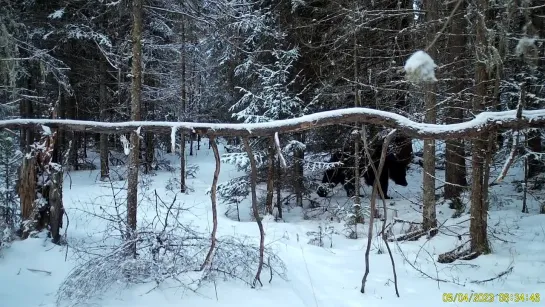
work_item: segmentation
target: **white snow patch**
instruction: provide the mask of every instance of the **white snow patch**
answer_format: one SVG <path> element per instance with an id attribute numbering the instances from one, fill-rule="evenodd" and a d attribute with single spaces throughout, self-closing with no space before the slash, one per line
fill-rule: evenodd
<path id="1" fill-rule="evenodd" d="M 440 264 L 436 262 L 438 254 L 451 250 L 460 244 L 458 233 L 466 241 L 469 224 L 469 215 L 466 210 L 460 218 L 452 218 L 453 210 L 446 205 L 438 206 L 437 215 L 442 231 L 432 239 L 390 244 L 396 265 L 400 298 L 395 297 L 390 259 L 381 238 L 374 235 L 370 256 L 371 270 L 364 295 L 360 291 L 361 280 L 365 269 L 363 258 L 367 241 L 368 223 L 357 227 L 362 232 L 358 239 L 347 239 L 341 232 L 347 226 L 337 221 L 304 219 L 299 207 L 284 211 L 284 222 L 276 222 L 268 216 L 262 220 L 265 231 L 265 244 L 273 248 L 287 265 L 288 281 L 281 280 L 275 273 L 271 282 L 268 269 L 262 272 L 263 287 L 257 290 L 235 281 L 218 278 L 217 283 L 202 288 L 196 293 L 183 289 L 176 280 L 158 285 L 153 282 L 126 287 L 120 282 L 119 288 L 106 291 L 101 298 L 72 306 L 135 307 L 153 306 L 158 307 L 190 306 L 209 307 L 279 307 L 349 307 L 436 306 L 452 293 L 495 293 L 493 305 L 500 305 L 498 293 L 525 293 L 530 298 L 534 292 L 543 294 L 545 263 L 545 234 L 543 230 L 545 215 L 539 215 L 539 201 L 528 197 L 529 214 L 521 213 L 521 194 L 514 189 L 513 182 L 522 178 L 524 174 L 520 166 L 513 167 L 503 182 L 491 188 L 489 224 L 495 235 L 490 237 L 493 252 L 470 261 L 458 261 L 452 264 Z M 63 199 L 66 212 L 70 219 L 66 246 L 53 245 L 43 231 L 38 237 L 13 242 L 11 247 L 4 250 L 0 259 L 0 294 L 2 307 L 57 307 L 55 293 L 63 281 L 81 260 L 75 256 L 73 246 L 78 246 L 79 242 L 104 242 L 104 234 L 112 232 L 111 224 L 105 218 L 91 213 L 115 212 L 110 184 L 95 183 L 95 178 L 101 173 L 98 169 L 89 171 L 70 171 L 71 180 L 64 180 Z M 187 163 L 199 165 L 199 177 L 187 179 L 186 184 L 193 188 L 189 194 L 179 194 L 165 189 L 165 183 L 174 177 L 169 171 L 157 171 L 156 176 L 151 176 L 148 191 L 156 191 L 167 204 L 177 196 L 179 201 L 188 205 L 190 211 L 179 215 L 180 222 L 193 228 L 209 231 L 212 220 L 210 196 L 205 193 L 212 183 L 215 162 L 212 150 L 203 145 L 198 155 L 188 156 Z M 389 211 L 387 225 L 392 225 L 394 215 L 405 221 L 421 221 L 422 215 L 416 200 L 421 198 L 422 173 L 420 168 L 412 166 L 408 173 L 408 187 L 391 185 L 393 200 L 389 201 L 388 208 L 395 208 L 392 215 Z M 218 202 L 218 237 L 225 235 L 248 237 L 248 242 L 258 245 L 259 235 L 255 222 L 251 222 L 250 200 L 246 198 L 240 204 L 242 223 L 224 216 L 227 204 Z M 142 196 L 138 208 L 139 224 L 151 224 L 156 214 L 155 199 Z M 218 181 L 222 183 L 242 175 L 235 165 L 223 164 Z M 351 204 L 341 192 L 332 198 L 331 210 L 336 209 L 337 204 Z M 390 228 L 395 235 L 407 230 L 410 225 L 398 223 Z M 119 192 L 119 201 L 125 196 L 124 182 L 113 182 Z M 174 153 L 166 155 L 174 167 L 179 167 L 179 158 Z M 486 283 L 472 282 L 495 278 L 510 267 L 511 273 Z M 521 306 L 538 306 L 544 301 L 542 296 L 540 302 L 523 302 Z M 444 178 L 444 171 L 438 170 L 436 184 L 440 184 Z M 380 220 L 376 219 L 375 235 L 382 226 Z M 317 237 L 323 242 L 323 247 L 316 246 Z M 491 178 L 495 177 L 498 170 L 492 169 Z M 456 302 L 452 306 L 471 305 Z M 319 201 L 315 195 L 309 195 L 314 201 Z M 361 198 L 363 206 L 369 200 Z M 372 189 L 364 186 L 366 194 Z M 447 282 L 436 282 L 433 277 Z M 70 302 L 60 302 L 63 307 Z M 86 291 L 83 287 L 74 291 Z M 220 146 L 220 155 L 225 150 Z"/>
<path id="2" fill-rule="evenodd" d="M 526 52 L 532 48 L 535 48 L 535 44 L 536 40 L 535 38 L 523 37 L 518 41 L 515 51 L 516 55 L 518 56 L 528 53 Z"/>
<path id="3" fill-rule="evenodd" d="M 51 130 L 48 126 L 42 125 L 43 133 L 44 136 L 50 136 L 52 135 L 52 131 Z"/>
<path id="4" fill-rule="evenodd" d="M 171 130 L 171 152 L 174 153 L 175 153 L 176 141 L 176 137 L 177 127 L 172 127 Z"/>
<path id="5" fill-rule="evenodd" d="M 423 82 L 437 82 L 434 71 L 437 66 L 432 58 L 424 51 L 419 50 L 412 55 L 407 61 L 404 67 L 407 74 L 407 78 L 412 81 L 416 83 Z"/>
<path id="6" fill-rule="evenodd" d="M 123 135 L 120 135 L 120 140 L 123 146 L 124 152 L 127 157 L 130 153 L 130 144 L 125 135 L 121 134 Z"/>
<path id="7" fill-rule="evenodd" d="M 48 15 L 48 18 L 51 19 L 61 19 L 65 12 L 65 8 L 61 8 Z"/>

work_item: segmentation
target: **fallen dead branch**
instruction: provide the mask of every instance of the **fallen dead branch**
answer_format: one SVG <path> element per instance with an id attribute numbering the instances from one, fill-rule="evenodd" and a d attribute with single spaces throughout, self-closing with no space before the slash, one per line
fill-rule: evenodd
<path id="1" fill-rule="evenodd" d="M 27 268 L 28 271 L 35 273 L 43 273 L 49 276 L 53 275 L 52 274 L 52 272 L 50 271 L 35 269 Z"/>
<path id="2" fill-rule="evenodd" d="M 514 267 L 512 262 L 511 262 L 508 268 L 495 276 L 494 277 L 482 280 L 473 280 L 469 282 L 476 284 L 481 284 L 499 279 L 500 279 L 505 276 L 509 275 L 513 271 Z"/>
<path id="3" fill-rule="evenodd" d="M 147 131 L 175 135 L 176 131 L 203 134 L 212 134 L 226 136 L 272 136 L 276 133 L 297 132 L 337 124 L 358 122 L 383 126 L 396 129 L 401 133 L 413 138 L 426 139 L 445 139 L 468 138 L 479 135 L 489 130 L 506 129 L 542 128 L 545 123 L 545 109 L 521 111 L 521 116 L 517 117 L 518 110 L 514 110 L 498 112 L 482 112 L 473 119 L 462 123 L 441 125 L 420 123 L 394 113 L 367 108 L 347 108 L 342 109 L 315 113 L 298 118 L 251 124 L 205 123 L 185 122 L 170 122 L 136 121 L 109 123 L 103 122 L 60 119 L 16 119 L 0 121 L 0 128 L 30 127 L 37 125 L 44 125 L 54 128 L 63 128 L 68 130 L 115 134 L 127 133 L 136 130 L 140 132 Z"/>
<path id="4" fill-rule="evenodd" d="M 451 263 L 457 260 L 471 260 L 476 258 L 481 254 L 478 252 L 472 252 L 467 248 L 463 248 L 467 245 L 468 241 L 448 252 L 439 255 L 437 261 L 437 262 L 445 264 L 446 263 Z"/>
<path id="5" fill-rule="evenodd" d="M 427 231 L 425 230 L 419 229 L 405 234 L 403 235 L 393 237 L 388 239 L 391 242 L 398 241 L 416 241 L 423 236 L 427 234 Z"/>

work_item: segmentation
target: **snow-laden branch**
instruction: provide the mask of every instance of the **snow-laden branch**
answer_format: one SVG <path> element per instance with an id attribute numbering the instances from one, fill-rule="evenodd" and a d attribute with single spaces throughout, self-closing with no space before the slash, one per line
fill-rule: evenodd
<path id="1" fill-rule="evenodd" d="M 52 119 L 16 119 L 0 121 L 0 128 L 10 128 L 37 125 L 44 125 L 54 128 L 60 128 L 98 133 L 108 133 L 112 134 L 127 133 L 139 128 L 156 133 L 164 133 L 168 135 L 174 128 L 181 132 L 196 132 L 200 134 L 212 134 L 220 136 L 272 136 L 277 132 L 293 132 L 307 130 L 336 124 L 356 122 L 379 125 L 396 129 L 410 137 L 422 139 L 445 139 L 466 138 L 478 135 L 485 130 L 500 128 L 509 129 L 540 128 L 545 126 L 545 109 L 523 111 L 521 117 L 517 119 L 517 110 L 497 112 L 482 112 L 470 121 L 454 124 L 442 125 L 421 123 L 413 121 L 404 116 L 389 112 L 366 108 L 348 108 L 336 110 L 321 112 L 290 119 L 259 123 L 235 124 L 223 123 L 167 122 L 151 121 L 135 121 L 110 123 L 91 121 Z"/>

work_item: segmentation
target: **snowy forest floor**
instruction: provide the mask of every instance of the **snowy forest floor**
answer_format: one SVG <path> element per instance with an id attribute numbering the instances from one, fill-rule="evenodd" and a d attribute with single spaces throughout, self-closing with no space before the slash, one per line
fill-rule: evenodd
<path id="1" fill-rule="evenodd" d="M 539 195 L 528 196 L 529 214 L 521 213 L 522 193 L 516 191 L 514 181 L 523 179 L 519 168 L 512 168 L 503 183 L 492 187 L 490 194 L 489 230 L 492 253 L 470 261 L 457 261 L 451 264 L 436 263 L 437 255 L 451 250 L 467 239 L 469 224 L 469 206 L 458 218 L 452 218 L 454 211 L 445 204 L 437 205 L 437 215 L 441 226 L 439 234 L 430 240 L 423 238 L 414 242 L 390 243 L 396 264 L 400 299 L 395 294 L 391 262 L 384 244 L 376 234 L 380 231 L 381 221 L 376 222 L 370 256 L 370 271 L 365 294 L 359 293 L 365 268 L 364 255 L 367 242 L 368 223 L 359 226 L 361 232 L 358 239 L 349 239 L 343 232 L 345 225 L 341 222 L 302 218 L 306 215 L 301 208 L 286 209 L 283 222 L 276 222 L 271 218 L 263 219 L 267 246 L 273 249 L 284 262 L 287 269 L 287 281 L 275 276 L 270 284 L 267 270 L 262 275 L 263 286 L 252 289 L 245 283 L 219 278 L 216 283 L 202 286 L 196 292 L 188 291 L 172 280 L 156 286 L 153 282 L 122 288 L 111 288 L 101 296 L 79 306 L 130 307 L 147 306 L 161 307 L 174 306 L 300 307 L 413 306 L 435 306 L 443 304 L 443 293 L 541 293 L 541 303 L 517 303 L 517 305 L 541 306 L 545 301 L 545 215 L 539 215 Z M 79 261 L 72 247 L 54 245 L 41 233 L 39 237 L 15 242 L 2 252 L 0 259 L 0 305 L 4 307 L 24 307 L 55 306 L 57 289 Z M 67 239 L 69 246 L 83 246 L 87 242 L 101 240 L 108 231 L 106 222 L 98 216 L 102 207 L 112 202 L 112 188 L 109 183 L 98 181 L 99 170 L 87 171 L 71 171 L 64 181 L 64 204 L 69 220 Z M 176 198 L 188 210 L 183 212 L 181 219 L 193 228 L 208 233 L 212 227 L 210 197 L 206 192 L 210 189 L 215 165 L 213 154 L 204 138 L 202 146 L 195 156 L 189 156 L 188 163 L 200 166 L 195 178 L 190 178 L 187 185 L 193 190 Z M 409 187 L 399 187 L 390 182 L 389 208 L 397 210 L 398 219 L 421 222 L 421 167 L 412 165 L 408 175 Z M 258 226 L 250 219 L 249 198 L 241 204 L 241 223 L 225 217 L 225 203 L 218 203 L 218 235 L 251 236 L 257 245 L 259 235 Z M 158 171 L 154 175 L 142 177 L 146 183 L 143 192 L 153 196 L 155 190 L 166 203 L 173 195 L 166 185 L 179 179 L 179 168 L 174 171 Z M 324 248 L 309 243 L 320 225 L 323 229 L 332 225 L 337 232 L 325 239 Z M 153 202 L 143 199 L 138 210 L 139 222 L 156 213 Z M 222 162 L 219 183 L 241 174 L 231 165 Z M 331 202 L 346 203 L 345 192 L 341 190 Z M 177 155 L 167 155 L 173 166 L 179 167 Z M 408 225 L 397 224 L 394 232 L 408 231 Z M 314 193 L 312 197 L 318 201 L 325 202 Z M 494 304 L 503 304 L 496 295 Z M 445 174 L 441 171 L 437 171 L 439 180 Z M 118 181 L 113 185 L 122 185 L 125 181 Z M 123 191 L 116 197 L 122 201 Z M 368 195 L 371 188 L 363 187 Z M 220 145 L 220 154 L 225 149 Z"/>

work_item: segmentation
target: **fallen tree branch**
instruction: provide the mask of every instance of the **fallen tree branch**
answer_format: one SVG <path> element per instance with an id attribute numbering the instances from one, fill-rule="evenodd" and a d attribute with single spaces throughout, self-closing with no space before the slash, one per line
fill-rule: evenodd
<path id="1" fill-rule="evenodd" d="M 51 271 L 41 270 L 37 269 L 27 268 L 28 271 L 35 273 L 43 273 L 49 276 L 53 275 Z"/>
<path id="2" fill-rule="evenodd" d="M 105 122 L 59 119 L 16 119 L 0 121 L 0 128 L 28 127 L 36 125 L 46 125 L 52 128 L 63 128 L 68 130 L 115 134 L 128 133 L 139 128 L 149 132 L 171 134 L 173 129 L 191 133 L 249 137 L 254 136 L 272 136 L 277 132 L 279 133 L 303 131 L 336 124 L 358 122 L 385 126 L 391 128 L 395 128 L 401 133 L 413 138 L 424 139 L 443 139 L 470 138 L 492 129 L 509 129 L 540 128 L 545 125 L 545 109 L 523 111 L 521 117 L 517 119 L 517 110 L 497 112 L 482 112 L 473 119 L 463 123 L 440 125 L 415 122 L 403 116 L 394 113 L 367 108 L 348 108 L 315 113 L 292 119 L 280 120 L 262 123 L 248 124 L 176 122 L 135 121 L 110 123 Z"/>
<path id="3" fill-rule="evenodd" d="M 514 133 L 513 138 L 513 142 L 509 157 L 505 163 L 500 174 L 496 180 L 492 184 L 498 183 L 502 181 L 506 176 L 508 171 L 513 163 L 515 159 L 520 140 L 520 132 L 518 129 Z M 522 90 L 517 110 L 516 116 L 519 120 L 522 116 L 524 101 L 524 94 L 525 96 L 524 90 Z M 516 132 L 516 137 L 515 135 Z"/>
<path id="4" fill-rule="evenodd" d="M 494 277 L 482 280 L 475 280 L 469 281 L 472 283 L 477 284 L 481 284 L 496 280 L 497 279 L 499 279 L 511 273 L 513 273 L 512 272 L 514 268 L 512 261 L 509 265 L 508 269 L 505 270 L 501 272 L 495 276 Z"/>
<path id="5" fill-rule="evenodd" d="M 404 235 L 396 236 L 389 238 L 390 243 L 391 242 L 398 241 L 416 241 L 421 237 L 427 234 L 427 231 L 425 230 L 419 229 L 405 234 Z"/>

